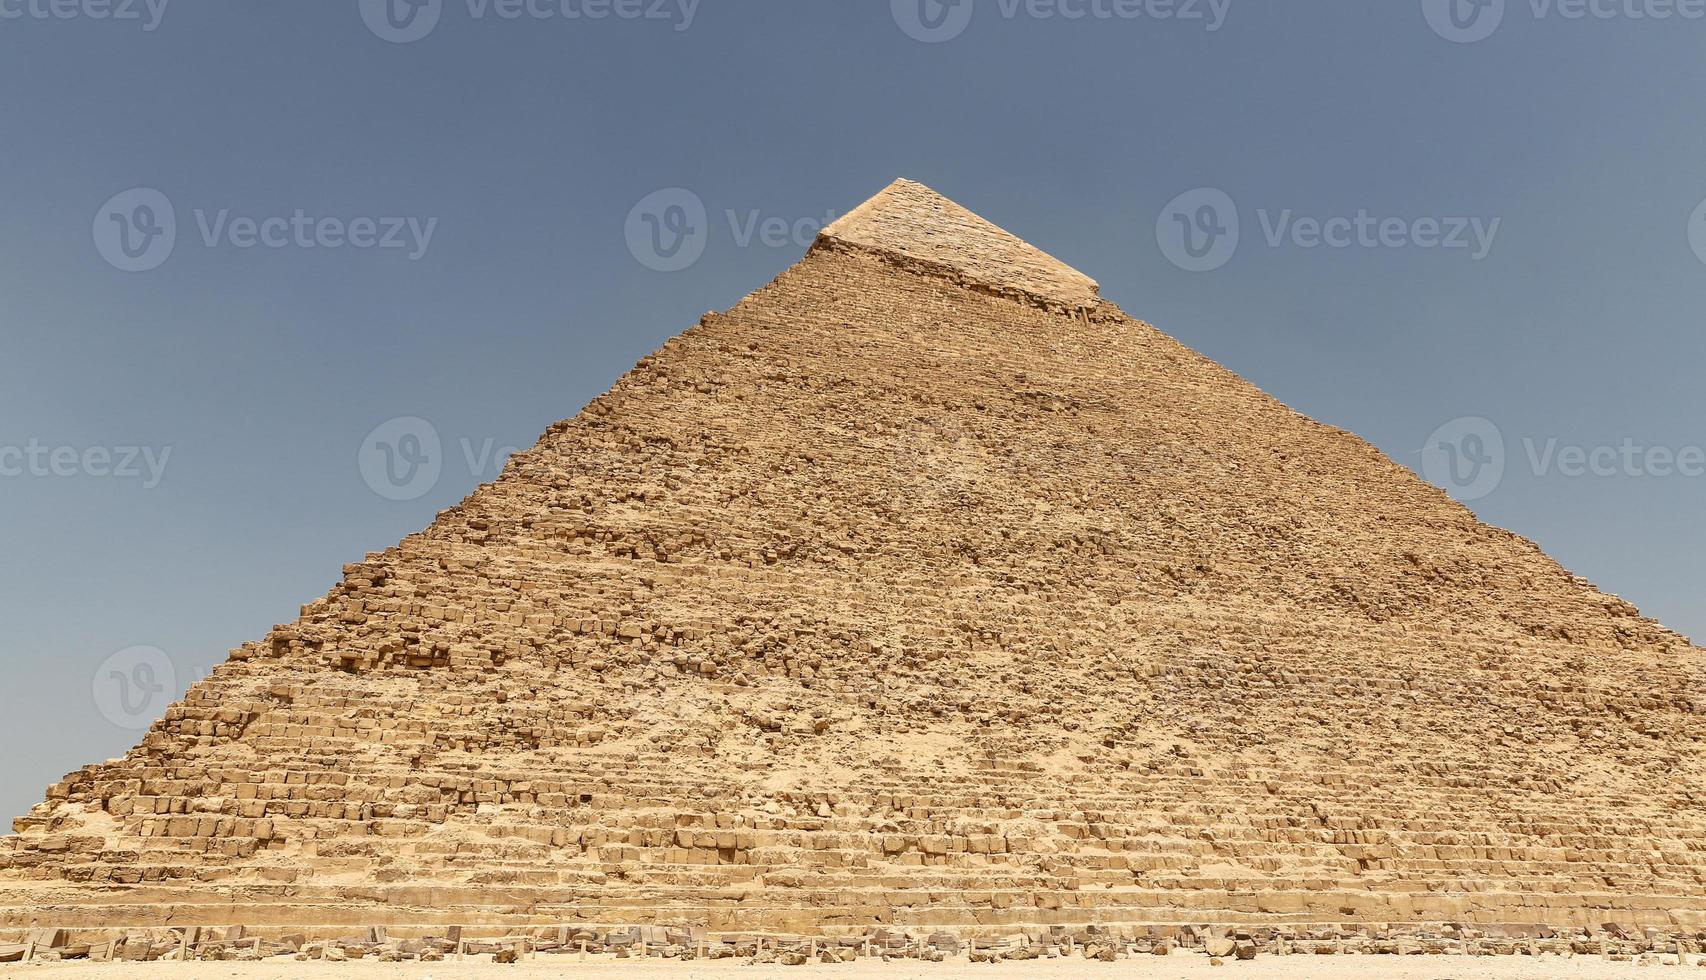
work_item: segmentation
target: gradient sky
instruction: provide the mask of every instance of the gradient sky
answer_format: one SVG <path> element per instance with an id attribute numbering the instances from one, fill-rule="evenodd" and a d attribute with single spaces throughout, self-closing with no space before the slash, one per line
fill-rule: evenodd
<path id="1" fill-rule="evenodd" d="M 361 1 L 110 0 L 139 19 L 98 18 L 108 0 L 0 0 L 0 650 L 0 812 L 24 813 L 62 773 L 123 752 L 191 680 L 337 582 L 342 564 L 393 544 L 499 471 L 486 451 L 530 443 L 707 310 L 726 308 L 799 257 L 816 226 L 902 175 L 922 181 L 1098 279 L 1105 295 L 1310 415 L 1358 433 L 1409 466 L 1446 440 L 1468 453 L 1490 419 L 1505 443 L 1502 480 L 1462 488 L 1482 518 L 1536 540 L 1569 568 L 1685 633 L 1705 634 L 1706 478 L 1618 463 L 1601 475 L 1568 476 L 1566 446 L 1700 451 L 1706 444 L 1706 217 L 1706 19 L 1653 20 L 1640 0 L 1600 0 L 1599 17 L 1540 0 L 1509 0 L 1493 32 L 1414 0 L 1201 3 L 978 0 L 968 9 L 883 0 L 550 0 L 451 0 L 419 39 L 397 44 L 368 27 Z M 357 457 L 376 427 L 401 416 L 426 420 L 441 442 L 438 478 L 404 501 L 374 490 Z M 1220 268 L 1191 273 L 1168 259 L 1169 202 L 1201 187 L 1219 190 L 1238 209 L 1240 246 Z M 680 271 L 657 271 L 635 206 L 646 199 L 704 203 L 703 255 Z M 171 256 L 150 271 L 121 271 L 114 235 L 138 215 L 134 187 L 158 191 L 178 223 Z M 1311 248 L 1307 221 L 1397 218 L 1386 241 Z M 265 219 L 297 214 L 342 247 L 241 246 Z M 1432 221 L 1499 220 L 1490 251 L 1423 247 Z M 393 217 L 434 229 L 426 248 L 353 248 Z M 799 240 L 741 240 L 753 217 L 801 227 Z M 939 16 L 948 40 L 916 40 Z M 140 449 L 129 476 L 103 473 Z M 1172 210 L 1195 221 L 1202 193 Z M 1267 232 L 1291 212 L 1278 245 Z"/>

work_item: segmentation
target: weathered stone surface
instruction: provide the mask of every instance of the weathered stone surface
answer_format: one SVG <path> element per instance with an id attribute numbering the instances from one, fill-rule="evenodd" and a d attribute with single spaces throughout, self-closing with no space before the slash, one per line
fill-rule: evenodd
<path id="1" fill-rule="evenodd" d="M 301 947 L 310 958 L 362 952 L 361 928 L 478 925 L 487 938 L 535 925 L 587 927 L 598 952 L 637 953 L 636 936 L 606 935 L 609 923 L 693 924 L 719 933 L 872 933 L 879 956 L 941 955 L 917 940 L 938 930 L 1000 935 L 1063 928 L 1082 955 L 1114 957 L 1125 946 L 1097 928 L 1199 924 L 1461 923 L 1460 948 L 1493 924 L 1706 928 L 1701 651 L 1559 567 L 1530 542 L 1488 526 L 1354 436 L 1307 419 L 1099 298 L 1088 279 L 912 185 L 898 185 L 825 235 L 799 264 L 745 300 L 674 339 L 426 530 L 346 568 L 338 585 L 198 683 L 126 757 L 73 772 L 0 843 L 0 929 L 243 924 L 335 944 Z M 1327 932 L 1280 944 L 1331 955 L 1355 935 Z M 138 954 L 187 957 L 187 935 Z M 778 956 L 749 941 L 708 955 Z"/>
<path id="2" fill-rule="evenodd" d="M 926 187 L 911 181 L 898 180 L 861 206 L 830 225 L 824 232 L 827 238 L 868 248 L 886 255 L 934 266 L 981 288 L 1021 292 L 1075 309 L 1094 307 L 1099 302 L 1098 287 L 1093 280 Z"/>

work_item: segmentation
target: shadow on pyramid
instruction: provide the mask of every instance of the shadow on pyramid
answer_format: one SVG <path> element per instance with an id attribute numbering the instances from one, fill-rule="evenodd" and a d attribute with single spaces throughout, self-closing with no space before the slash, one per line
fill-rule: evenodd
<path id="1" fill-rule="evenodd" d="M 498 935 L 529 926 L 632 923 L 824 935 L 900 930 L 1354 923 L 1706 927 L 1706 834 L 1700 650 L 1558 566 L 1529 541 L 1489 526 L 1355 436 L 1308 419 L 1100 298 L 1095 282 L 919 185 L 900 181 L 825 231 L 799 263 L 737 305 L 676 337 L 424 531 L 345 570 L 341 584 L 196 684 L 125 758 L 73 772 L 0 843 L 0 926 L 122 929 L 204 924 L 342 936 L 361 926 L 442 933 L 452 923 Z"/>

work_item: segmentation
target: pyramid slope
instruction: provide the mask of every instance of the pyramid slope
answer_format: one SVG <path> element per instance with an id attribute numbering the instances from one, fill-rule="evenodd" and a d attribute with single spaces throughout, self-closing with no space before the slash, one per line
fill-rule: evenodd
<path id="1" fill-rule="evenodd" d="M 1523 538 L 1489 527 L 1354 436 L 1307 419 L 1104 301 L 1071 312 L 1000 288 L 835 230 L 771 284 L 671 341 L 428 529 L 346 570 L 337 587 L 198 683 L 126 758 L 74 772 L 0 844 L 0 925 L 248 924 L 346 933 L 349 927 L 659 922 L 784 931 L 1196 922 L 1457 922 L 1706 926 L 1700 650 L 1566 572 Z"/>

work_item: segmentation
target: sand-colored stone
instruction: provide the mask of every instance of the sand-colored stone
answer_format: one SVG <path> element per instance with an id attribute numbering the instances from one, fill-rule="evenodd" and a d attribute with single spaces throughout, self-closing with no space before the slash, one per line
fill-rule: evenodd
<path id="1" fill-rule="evenodd" d="M 1489 526 L 1352 434 L 1309 420 L 1100 298 L 1093 282 L 915 185 L 898 184 L 824 234 L 801 262 L 733 308 L 678 336 L 426 530 L 345 569 L 341 583 L 195 685 L 126 757 L 73 772 L 0 843 L 0 928 L 97 928 L 243 924 L 269 935 L 339 936 L 377 926 L 443 936 L 451 923 L 494 934 L 529 925 L 650 923 L 830 935 L 878 926 L 963 933 L 1197 923 L 1455 923 L 1529 933 L 1541 925 L 1706 929 L 1706 830 L 1700 649 L 1558 566 L 1529 541 Z"/>
<path id="2" fill-rule="evenodd" d="M 1629 980 L 1656 975 L 1631 963 L 1586 958 L 1529 960 L 1519 957 L 1417 956 L 1381 958 L 1373 961 L 1360 957 L 1292 957 L 1216 966 L 1207 958 L 1120 961 L 1117 965 L 1089 964 L 1073 959 L 1038 960 L 1007 967 L 974 964 L 967 961 L 934 964 L 900 961 L 861 960 L 822 972 L 848 980 L 964 980 L 997 974 L 1039 980 L 1077 980 L 1106 971 L 1127 980 L 1236 977 L 1240 980 L 1363 980 L 1374 975 L 1386 980 L 1535 980 Z M 498 976 L 507 980 L 557 980 L 566 974 L 589 980 L 629 980 L 634 977 L 677 977 L 683 980 L 753 980 L 761 977 L 799 977 L 800 971 L 780 965 L 754 966 L 737 959 L 712 962 L 647 961 L 644 965 L 621 961 L 562 964 L 547 956 L 507 966 L 495 966 L 481 959 L 400 965 L 377 963 L 221 962 L 216 975 L 247 980 L 299 980 L 324 977 L 330 980 L 471 980 Z M 28 975 L 46 980 L 127 980 L 133 976 L 157 980 L 200 980 L 208 975 L 205 963 L 107 964 L 65 963 L 32 966 Z M 1690 970 L 1673 975 L 1692 977 L 1701 971 Z"/>
<path id="3" fill-rule="evenodd" d="M 1038 298 L 1070 310 L 1094 307 L 1099 301 L 1099 287 L 1092 279 L 921 184 L 903 179 L 895 181 L 867 202 L 825 228 L 825 238 L 878 251 L 894 260 L 909 260 L 929 266 L 928 272 L 957 279 L 981 288 Z"/>

